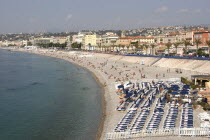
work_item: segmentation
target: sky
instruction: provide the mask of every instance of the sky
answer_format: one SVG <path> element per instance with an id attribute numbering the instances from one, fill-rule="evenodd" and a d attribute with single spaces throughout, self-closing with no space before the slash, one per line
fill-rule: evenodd
<path id="1" fill-rule="evenodd" d="M 103 30 L 112 29 L 121 30 L 134 29 L 146 27 L 160 27 L 164 26 L 187 25 L 191 25 L 210 24 L 210 0 L 0 0 L 0 33 L 18 33 L 22 32 L 27 33 L 50 32 L 65 32 L 69 31 L 92 30 Z"/>

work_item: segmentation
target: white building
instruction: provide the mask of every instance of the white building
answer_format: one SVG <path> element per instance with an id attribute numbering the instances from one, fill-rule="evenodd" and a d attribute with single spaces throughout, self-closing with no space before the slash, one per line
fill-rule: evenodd
<path id="1" fill-rule="evenodd" d="M 119 37 L 115 34 L 110 32 L 106 33 L 105 35 L 103 35 L 101 40 L 103 41 L 101 42 L 102 44 L 100 45 L 105 46 L 111 46 L 116 45 L 116 43 Z"/>

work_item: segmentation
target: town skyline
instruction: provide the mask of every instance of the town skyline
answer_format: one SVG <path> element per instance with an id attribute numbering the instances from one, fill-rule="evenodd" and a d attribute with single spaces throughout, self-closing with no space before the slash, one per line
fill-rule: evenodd
<path id="1" fill-rule="evenodd" d="M 210 19 L 207 18 L 210 12 L 210 8 L 208 6 L 210 3 L 210 1 L 206 0 L 197 1 L 195 0 L 185 0 L 184 4 L 183 1 L 179 0 L 175 1 L 159 0 L 150 0 L 148 1 L 138 0 L 124 1 L 126 0 L 112 2 L 111 0 L 105 1 L 99 0 L 81 1 L 70 1 L 64 0 L 60 1 L 50 0 L 41 1 L 25 0 L 16 1 L 10 0 L 9 1 L 3 0 L 0 7 L 0 18 L 3 20 L 0 24 L 0 34 L 22 32 L 27 33 L 50 32 L 81 31 L 79 30 L 105 30 L 114 29 L 119 30 L 123 29 L 127 30 L 134 29 L 152 27 L 172 26 L 181 25 L 191 25 L 210 24 Z M 8 9 L 8 5 L 10 6 Z"/>

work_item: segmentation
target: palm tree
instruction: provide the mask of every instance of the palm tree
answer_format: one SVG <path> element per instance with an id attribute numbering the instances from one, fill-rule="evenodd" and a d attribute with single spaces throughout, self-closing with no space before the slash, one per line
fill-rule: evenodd
<path id="1" fill-rule="evenodd" d="M 103 46 L 101 46 L 101 51 L 103 52 L 105 47 Z"/>
<path id="2" fill-rule="evenodd" d="M 129 51 L 130 47 L 130 45 L 128 45 L 127 48 L 127 53 Z"/>
<path id="3" fill-rule="evenodd" d="M 144 44 L 142 44 L 140 45 L 141 51 L 142 52 L 143 52 L 144 46 Z"/>
<path id="4" fill-rule="evenodd" d="M 115 44 L 113 43 L 112 43 L 112 49 L 114 53 Z"/>
<path id="5" fill-rule="evenodd" d="M 125 46 L 126 45 L 122 45 L 122 48 L 124 54 Z"/>
<path id="6" fill-rule="evenodd" d="M 177 54 L 178 46 L 182 43 L 179 42 L 177 42 L 173 44 L 175 46 L 176 50 L 176 54 Z"/>
<path id="7" fill-rule="evenodd" d="M 190 41 L 186 40 L 184 40 L 183 43 L 185 47 L 186 55 L 188 51 L 188 47 L 186 46 L 189 46 L 191 44 Z"/>
<path id="8" fill-rule="evenodd" d="M 171 43 L 166 43 L 165 46 L 167 47 L 168 51 L 168 56 L 170 52 L 169 51 L 169 50 L 172 45 Z"/>
<path id="9" fill-rule="evenodd" d="M 106 46 L 104 46 L 104 51 L 107 52 L 108 50 L 107 51 L 108 47 Z"/>
<path id="10" fill-rule="evenodd" d="M 119 43 L 117 50 L 117 52 L 119 52 L 121 48 L 121 45 Z"/>
<path id="11" fill-rule="evenodd" d="M 210 58 L 210 40 L 207 40 L 206 43 L 208 46 L 209 56 Z"/>
<path id="12" fill-rule="evenodd" d="M 135 52 L 136 54 L 138 47 L 139 49 L 139 43 L 137 42 L 139 41 L 135 42 L 134 47 L 135 45 Z"/>
<path id="13" fill-rule="evenodd" d="M 195 39 L 195 41 L 194 41 L 196 45 L 196 57 L 198 54 L 198 46 L 202 43 L 200 39 Z"/>
<path id="14" fill-rule="evenodd" d="M 144 45 L 145 49 L 146 47 L 146 54 L 147 56 L 147 51 L 149 47 L 149 45 L 145 44 Z"/>
<path id="15" fill-rule="evenodd" d="M 157 46 L 154 44 L 149 45 L 152 47 L 152 55 L 154 55 L 154 48 Z"/>

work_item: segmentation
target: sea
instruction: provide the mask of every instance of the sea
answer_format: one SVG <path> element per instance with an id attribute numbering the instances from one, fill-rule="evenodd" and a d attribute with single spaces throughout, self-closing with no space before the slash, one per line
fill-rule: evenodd
<path id="1" fill-rule="evenodd" d="M 86 70 L 78 66 L 76 66 L 64 60 L 55 58 L 28 53 L 4 50 L 0 50 L 0 140 L 94 140 L 102 117 L 102 98 L 100 85 L 96 82 L 93 76 Z"/>

